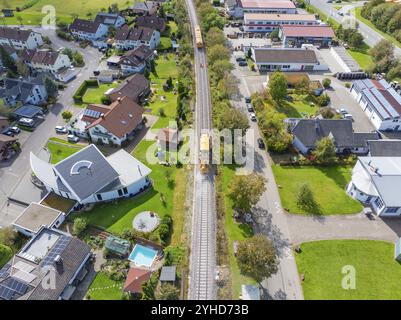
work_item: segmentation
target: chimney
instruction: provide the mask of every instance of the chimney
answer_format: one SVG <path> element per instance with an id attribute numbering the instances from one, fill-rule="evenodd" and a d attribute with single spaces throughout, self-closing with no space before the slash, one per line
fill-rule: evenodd
<path id="1" fill-rule="evenodd" d="M 101 118 L 104 119 L 105 117 L 104 113 L 101 113 Z"/>
<path id="2" fill-rule="evenodd" d="M 118 97 L 117 100 L 119 102 L 121 102 L 122 98 L 120 97 Z"/>

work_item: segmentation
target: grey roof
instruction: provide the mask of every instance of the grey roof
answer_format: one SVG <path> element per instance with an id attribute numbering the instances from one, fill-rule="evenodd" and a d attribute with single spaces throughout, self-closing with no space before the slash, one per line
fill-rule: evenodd
<path id="1" fill-rule="evenodd" d="M 175 281 L 176 279 L 176 266 L 164 266 L 161 271 L 160 277 L 160 281 Z"/>
<path id="2" fill-rule="evenodd" d="M 25 102 L 31 94 L 32 91 L 35 85 L 44 85 L 45 74 L 40 73 L 35 77 L 31 76 L 27 78 L 23 79 L 6 78 L 4 81 L 4 85 L 2 89 L 0 89 L 0 98 L 9 97 L 15 97 L 15 99 L 20 101 Z"/>
<path id="3" fill-rule="evenodd" d="M 156 15 L 150 15 L 148 16 L 141 16 L 139 17 L 135 20 L 136 26 L 139 26 L 151 28 L 155 29 L 159 31 L 164 31 L 166 26 L 166 19 L 162 17 L 160 17 Z"/>
<path id="4" fill-rule="evenodd" d="M 14 40 L 25 41 L 29 38 L 30 34 L 34 31 L 30 30 L 24 30 L 17 28 L 0 27 L 0 38 L 6 38 L 4 39 Z"/>
<path id="5" fill-rule="evenodd" d="M 119 63 L 119 64 L 124 65 L 136 66 L 140 65 L 144 63 L 154 55 L 154 52 L 148 47 L 144 45 L 140 45 L 140 46 L 134 49 L 127 52 L 120 58 Z"/>
<path id="6" fill-rule="evenodd" d="M 87 33 L 96 33 L 101 23 L 97 21 L 86 20 L 82 19 L 76 18 L 70 26 L 70 30 L 86 32 Z"/>
<path id="7" fill-rule="evenodd" d="M 370 155 L 374 157 L 401 157 L 401 140 L 390 140 L 384 139 L 386 140 L 370 141 L 369 139 L 368 143 Z"/>
<path id="8" fill-rule="evenodd" d="M 299 49 L 281 49 L 267 48 L 269 49 L 261 48 L 254 48 L 255 56 L 255 62 L 260 63 L 318 63 L 318 60 L 314 51 L 313 50 Z"/>
<path id="9" fill-rule="evenodd" d="M 102 23 L 106 25 L 115 25 L 116 22 L 120 15 L 116 13 L 109 13 L 101 12 L 97 14 L 95 20 L 93 21 L 97 22 Z"/>
<path id="10" fill-rule="evenodd" d="M 25 105 L 16 109 L 13 113 L 15 115 L 19 117 L 32 118 L 43 113 L 42 108 L 37 106 L 31 105 Z"/>
<path id="11" fill-rule="evenodd" d="M 293 135 L 297 137 L 306 147 L 310 148 L 314 148 L 317 142 L 324 137 L 333 136 L 334 142 L 337 147 L 354 147 L 352 124 L 352 120 L 346 120 L 316 119 L 301 119 L 295 126 L 292 131 Z"/>
<path id="12" fill-rule="evenodd" d="M 354 146 L 357 147 L 367 147 L 368 145 L 368 140 L 375 141 L 380 139 L 379 134 L 376 132 L 368 132 L 366 133 L 356 132 L 353 134 L 354 140 Z"/>
<path id="13" fill-rule="evenodd" d="M 84 200 L 91 195 L 97 192 L 119 177 L 117 172 L 110 164 L 96 146 L 92 144 L 55 165 L 55 169 L 66 186 L 73 191 L 80 200 Z"/>
<path id="14" fill-rule="evenodd" d="M 370 176 L 381 198 L 387 207 L 401 207 L 400 187 L 401 185 L 401 157 L 359 157 L 360 162 Z"/>
<path id="15" fill-rule="evenodd" d="M 123 27 L 118 29 L 116 32 L 115 39 L 118 41 L 124 41 L 128 40 L 133 41 L 147 41 L 151 40 L 152 36 L 155 31 L 155 29 L 146 27 L 141 27 L 128 28 L 127 26 L 123 26 Z"/>

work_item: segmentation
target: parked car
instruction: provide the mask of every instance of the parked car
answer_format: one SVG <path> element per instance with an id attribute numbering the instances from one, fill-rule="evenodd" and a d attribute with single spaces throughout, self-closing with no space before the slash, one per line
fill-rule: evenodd
<path id="1" fill-rule="evenodd" d="M 344 115 L 344 114 L 348 114 L 348 112 L 345 108 L 341 108 L 336 110 L 337 112 L 338 113 Z"/>
<path id="2" fill-rule="evenodd" d="M 247 96 L 245 98 L 245 103 L 251 103 L 251 98 Z"/>
<path id="3" fill-rule="evenodd" d="M 247 62 L 245 61 L 239 61 L 238 64 L 240 66 L 247 66 Z"/>
<path id="4" fill-rule="evenodd" d="M 19 124 L 24 126 L 33 127 L 35 123 L 33 119 L 27 118 L 20 118 L 18 122 Z"/>
<path id="5" fill-rule="evenodd" d="M 249 103 L 247 103 L 246 107 L 247 105 L 247 110 L 250 112 L 254 112 L 253 106 Z"/>
<path id="6" fill-rule="evenodd" d="M 9 128 L 9 132 L 10 131 L 13 133 L 17 134 L 21 132 L 21 129 L 20 128 L 16 126 L 13 126 Z"/>
<path id="7" fill-rule="evenodd" d="M 4 135 L 11 136 L 9 137 L 14 137 L 14 133 L 12 131 L 8 130 L 9 131 L 4 132 Z"/>
<path id="8" fill-rule="evenodd" d="M 246 61 L 247 60 L 243 57 L 237 57 L 236 60 L 238 62 L 242 61 Z"/>
<path id="9" fill-rule="evenodd" d="M 56 132 L 60 134 L 64 134 L 68 133 L 68 130 L 63 126 L 56 126 L 55 129 Z"/>
<path id="10" fill-rule="evenodd" d="M 353 118 L 352 114 L 346 113 L 347 114 L 343 114 L 343 119 L 353 120 Z"/>
<path id="11" fill-rule="evenodd" d="M 255 113 L 250 113 L 249 116 L 251 121 L 256 122 L 257 120 Z"/>
<path id="12" fill-rule="evenodd" d="M 70 142 L 77 143 L 79 140 L 80 139 L 76 136 L 72 134 L 71 134 L 67 136 L 67 140 Z"/>
<path id="13" fill-rule="evenodd" d="M 261 149 L 265 149 L 265 145 L 263 139 L 259 138 L 257 139 L 258 147 Z"/>

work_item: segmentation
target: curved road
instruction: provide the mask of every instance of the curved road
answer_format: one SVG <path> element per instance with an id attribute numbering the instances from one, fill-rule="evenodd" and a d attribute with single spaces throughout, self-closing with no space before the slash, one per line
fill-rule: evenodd
<path id="1" fill-rule="evenodd" d="M 188 298 L 192 300 L 207 300 L 216 299 L 215 275 L 216 253 L 215 255 L 216 229 L 216 221 L 214 187 L 214 181 L 212 172 L 206 175 L 200 173 L 198 161 L 194 159 L 196 164 L 194 167 L 194 193 L 192 225 L 191 248 Z M 211 108 L 210 89 L 206 64 L 206 53 L 204 48 L 197 48 L 194 40 L 194 53 L 195 69 L 196 91 L 195 124 L 196 124 L 195 145 L 194 150 L 199 150 L 199 137 L 202 132 L 208 132 L 211 128 Z M 199 24 L 194 5 L 193 0 L 186 0 L 193 36 L 195 26 Z M 195 158 L 197 158 L 199 152 L 195 152 Z"/>

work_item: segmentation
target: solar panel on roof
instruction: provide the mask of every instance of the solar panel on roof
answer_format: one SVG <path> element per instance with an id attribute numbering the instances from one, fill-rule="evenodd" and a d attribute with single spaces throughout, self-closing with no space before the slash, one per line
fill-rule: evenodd
<path id="1" fill-rule="evenodd" d="M 85 109 L 84 114 L 84 115 L 89 117 L 96 118 L 96 119 L 100 117 L 101 116 L 101 112 L 95 110 L 89 109 Z"/>
<path id="2" fill-rule="evenodd" d="M 67 246 L 71 239 L 70 237 L 62 235 L 60 238 L 53 247 L 44 259 L 41 264 L 42 268 L 43 266 L 52 265 L 53 263 L 55 258 L 62 253 Z"/>
<path id="3" fill-rule="evenodd" d="M 7 279 L 1 284 L 3 285 L 14 291 L 20 295 L 23 295 L 28 291 L 29 287 L 28 285 L 11 277 Z"/>
<path id="4" fill-rule="evenodd" d="M 6 266 L 5 264 L 1 270 L 0 268 L 0 278 L 6 278 L 10 273 L 10 269 L 11 265 L 10 264 L 6 264 Z"/>
<path id="5" fill-rule="evenodd" d="M 0 285 L 0 298 L 6 300 L 11 300 L 14 294 L 14 291 L 6 287 L 1 284 Z"/>

